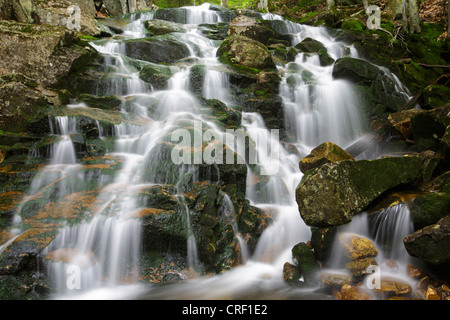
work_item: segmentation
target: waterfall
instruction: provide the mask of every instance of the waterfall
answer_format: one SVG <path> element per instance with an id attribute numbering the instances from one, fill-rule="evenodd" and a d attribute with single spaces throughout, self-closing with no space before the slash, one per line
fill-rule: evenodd
<path id="1" fill-rule="evenodd" d="M 205 98 L 221 100 L 231 111 L 235 108 L 229 76 L 215 56 L 221 41 L 208 39 L 199 32 L 198 25 L 202 23 L 215 23 L 225 21 L 218 11 L 210 10 L 209 3 L 196 7 L 183 7 L 185 14 L 186 32 L 172 34 L 174 38 L 184 42 L 191 56 L 168 67 L 171 74 L 164 89 L 151 88 L 140 78 L 138 68 L 126 54 L 126 40 L 146 38 L 143 21 L 155 18 L 153 12 L 132 15 L 121 36 L 92 42 L 92 46 L 104 57 L 104 67 L 112 72 L 101 94 L 118 96 L 122 102 L 118 109 L 125 116 L 136 116 L 145 120 L 144 126 L 125 123 L 116 124 L 106 131 L 97 120 L 100 140 L 109 135 L 114 137 L 114 148 L 106 155 L 120 159 L 121 167 L 112 178 L 97 182 L 94 205 L 85 210 L 83 222 L 63 224 L 53 242 L 43 252 L 50 277 L 55 283 L 55 297 L 81 297 L 92 298 L 117 296 L 105 294 L 122 290 L 129 297 L 141 291 L 123 289 L 125 284 L 136 283 L 139 278 L 139 263 L 142 256 L 142 223 L 133 213 L 140 211 L 139 189 L 160 184 L 172 184 L 177 189 L 176 200 L 182 205 L 176 210 L 186 224 L 186 260 L 192 269 L 201 264 L 196 239 L 196 230 L 192 227 L 191 214 L 181 188 L 183 175 L 191 174 L 193 182 L 198 182 L 199 170 L 189 164 L 157 168 L 160 159 L 169 161 L 170 156 L 162 147 L 169 142 L 166 138 L 183 126 L 195 131 L 197 123 L 201 123 L 200 131 L 209 130 L 226 142 L 228 133 L 202 113 L 198 97 L 191 90 L 190 75 L 193 67 L 200 66 L 204 68 L 204 76 L 200 94 Z M 151 298 L 176 298 L 180 297 L 209 298 L 264 296 L 267 292 L 276 291 L 274 297 L 290 294 L 283 280 L 282 270 L 284 262 L 292 262 L 291 248 L 296 244 L 310 240 L 311 231 L 301 219 L 295 198 L 295 190 L 303 175 L 298 168 L 299 161 L 321 142 L 331 141 L 345 148 L 364 134 L 364 126 L 350 82 L 332 79 L 332 66 L 322 66 L 317 57 L 299 53 L 293 62 L 276 66 L 282 77 L 278 92 L 283 102 L 284 122 L 288 142 L 292 148 L 288 149 L 276 131 L 269 130 L 261 114 L 254 112 L 242 112 L 241 125 L 251 140 L 256 142 L 257 165 L 247 167 L 246 199 L 254 206 L 270 214 L 273 221 L 262 233 L 253 252 L 249 250 L 236 221 L 237 213 L 228 195 L 221 192 L 218 214 L 230 226 L 240 246 L 242 264 L 222 274 L 198 279 L 164 288 L 145 288 L 145 296 Z M 53 135 L 60 139 L 52 146 L 50 162 L 33 180 L 29 194 L 18 209 L 23 213 L 34 196 L 53 181 L 58 181 L 58 188 L 52 195 L 56 201 L 72 193 L 83 191 L 82 185 L 88 178 L 83 172 L 73 140 L 80 130 L 75 117 L 57 117 L 50 120 Z M 333 60 L 347 55 L 357 57 L 355 50 L 333 39 L 324 28 L 304 26 L 286 21 L 274 14 L 264 14 L 263 19 L 284 21 L 279 26 L 283 33 L 291 35 L 292 46 L 309 37 L 322 42 Z M 380 223 L 376 233 L 377 241 L 385 242 L 384 227 Z M 221 178 L 209 171 L 209 182 L 214 183 Z M 91 108 L 83 104 L 74 102 L 68 108 Z M 388 220 L 391 214 L 385 212 L 379 219 Z M 265 183 L 255 183 L 256 178 L 262 176 Z M 239 152 L 239 147 L 230 146 L 231 150 Z M 125 102 L 133 100 L 133 107 Z"/>

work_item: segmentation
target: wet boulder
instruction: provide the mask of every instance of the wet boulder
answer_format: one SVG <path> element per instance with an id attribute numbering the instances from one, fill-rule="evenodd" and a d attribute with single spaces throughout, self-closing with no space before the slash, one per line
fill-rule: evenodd
<path id="1" fill-rule="evenodd" d="M 396 186 L 412 182 L 420 177 L 422 162 L 420 157 L 413 156 L 411 157 L 390 157 L 374 160 L 363 160 L 357 161 L 347 160 L 325 164 L 318 168 L 311 170 L 304 175 L 296 190 L 296 198 L 300 214 L 307 225 L 322 227 L 344 224 L 350 222 L 354 214 L 358 213 L 384 192 Z"/>
<path id="2" fill-rule="evenodd" d="M 387 69 L 381 68 L 367 61 L 349 57 L 344 57 L 336 60 L 333 67 L 332 76 L 336 79 L 340 79 L 352 82 L 355 86 L 355 92 L 363 104 L 364 111 L 368 118 L 375 117 L 387 118 L 388 114 L 397 111 L 407 103 L 409 99 L 402 91 L 399 84 L 391 73 Z"/>
<path id="3" fill-rule="evenodd" d="M 321 42 L 314 39 L 308 37 L 296 45 L 295 48 L 300 51 L 309 54 L 317 54 L 319 57 L 319 59 L 321 66 L 327 66 L 332 65 L 335 61 L 334 59 L 330 57 L 326 48 Z"/>
<path id="4" fill-rule="evenodd" d="M 261 70 L 268 69 L 275 69 L 275 65 L 272 59 L 270 52 L 264 44 L 260 42 L 244 36 L 236 35 L 232 35 L 223 41 L 217 52 L 218 57 L 221 62 L 232 66 L 239 69 L 243 67 L 250 71 L 254 70 L 253 72 L 257 73 Z"/>
<path id="5" fill-rule="evenodd" d="M 306 243 L 302 242 L 295 245 L 292 249 L 292 256 L 298 267 L 300 272 L 304 278 L 304 282 L 309 285 L 314 284 L 317 280 L 316 276 L 319 270 L 319 265 L 311 249 Z"/>
<path id="6" fill-rule="evenodd" d="M 293 284 L 297 284 L 301 278 L 301 274 L 299 268 L 295 265 L 292 264 L 288 262 L 286 262 L 283 266 L 283 278 L 285 282 Z"/>
<path id="7" fill-rule="evenodd" d="M 355 260 L 374 257 L 378 255 L 379 251 L 370 239 L 353 234 L 349 233 L 343 233 L 338 236 L 338 240 L 341 246 L 343 247 L 345 256 L 351 260 Z M 369 262 L 372 260 L 368 260 Z"/>
<path id="8" fill-rule="evenodd" d="M 263 22 L 258 19 L 244 15 L 239 15 L 230 22 L 227 34 L 232 35 L 244 36 L 249 38 L 263 43 L 267 45 L 271 42 L 278 42 L 275 40 L 280 38 L 285 41 L 288 41 L 288 37 L 279 34 L 270 27 L 270 25 Z"/>
<path id="9" fill-rule="evenodd" d="M 446 104 L 446 105 L 430 110 L 418 113 L 411 117 L 411 125 L 412 135 L 417 148 L 420 151 L 432 150 L 437 151 L 441 145 L 441 140 L 445 134 L 446 128 L 450 123 L 450 118 L 447 116 L 450 111 L 450 104 Z"/>
<path id="10" fill-rule="evenodd" d="M 340 291 L 335 294 L 335 297 L 339 300 L 371 300 L 371 297 L 369 293 L 365 291 L 363 287 L 359 286 L 351 286 L 350 284 L 347 284 L 343 285 Z"/>
<path id="11" fill-rule="evenodd" d="M 364 60 L 349 57 L 345 57 L 337 60 L 333 68 L 333 77 L 337 79 L 345 79 L 353 82 L 359 84 L 366 85 L 370 85 L 377 77 L 381 70 L 376 66 Z"/>
<path id="12" fill-rule="evenodd" d="M 404 238 L 405 247 L 409 254 L 422 260 L 432 265 L 444 267 L 450 265 L 450 254 L 448 249 L 450 246 L 450 216 L 447 215 L 434 224 L 427 226 Z"/>
<path id="13" fill-rule="evenodd" d="M 320 145 L 312 150 L 310 154 L 300 160 L 300 165 L 299 163 L 300 170 L 304 173 L 309 170 L 317 168 L 326 163 L 328 163 L 345 160 L 354 160 L 354 158 L 337 145 L 333 143 L 329 142 L 325 142 Z"/>
<path id="14" fill-rule="evenodd" d="M 180 41 L 172 37 L 163 36 L 155 37 L 157 36 L 149 38 L 128 40 L 124 41 L 126 55 L 131 58 L 138 59 L 154 63 L 173 63 L 179 60 L 190 56 L 190 52 L 187 46 Z"/>
<path id="15" fill-rule="evenodd" d="M 181 24 L 178 24 L 173 22 L 155 19 L 153 20 L 149 20 L 144 22 L 144 26 L 148 31 L 150 35 L 163 35 L 168 33 L 177 32 L 184 32 L 186 31 Z"/>
<path id="16" fill-rule="evenodd" d="M 349 274 L 340 272 L 333 272 L 328 270 L 324 270 L 324 271 L 319 272 L 318 277 L 319 281 L 326 286 L 332 288 L 338 289 L 345 285 L 349 285 L 352 284 L 353 280 L 351 276 Z"/>

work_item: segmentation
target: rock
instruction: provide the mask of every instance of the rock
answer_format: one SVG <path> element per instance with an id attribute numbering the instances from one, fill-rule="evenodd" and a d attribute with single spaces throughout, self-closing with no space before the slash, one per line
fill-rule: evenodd
<path id="1" fill-rule="evenodd" d="M 102 0 L 103 4 L 105 7 L 107 11 L 110 16 L 119 16 L 128 13 L 127 10 L 126 2 L 125 1 L 117 0 Z M 126 3 L 123 7 L 122 3 Z"/>
<path id="2" fill-rule="evenodd" d="M 340 288 L 345 285 L 349 285 L 352 284 L 352 278 L 349 274 L 341 273 L 337 273 L 329 271 L 322 271 L 318 273 L 318 278 L 320 282 L 329 287 Z"/>
<path id="3" fill-rule="evenodd" d="M 336 298 L 339 300 L 371 300 L 371 296 L 367 293 L 360 287 L 355 287 L 348 284 L 344 284 L 346 285 L 343 285 L 340 291 L 336 293 Z"/>
<path id="4" fill-rule="evenodd" d="M 378 256 L 379 251 L 370 239 L 358 236 L 354 234 L 347 233 L 343 233 L 338 236 L 339 242 L 344 249 L 344 253 L 346 257 L 352 260 L 362 259 L 372 257 Z M 366 260 L 367 263 L 373 260 Z"/>
<path id="5" fill-rule="evenodd" d="M 381 70 L 376 66 L 367 61 L 349 57 L 345 57 L 337 60 L 333 68 L 333 77 L 337 79 L 345 79 L 361 85 L 371 85 L 373 81 L 377 78 Z"/>
<path id="6" fill-rule="evenodd" d="M 441 219 L 435 224 L 423 228 L 407 236 L 403 239 L 405 247 L 409 254 L 435 266 L 447 266 L 450 262 L 450 253 L 448 249 L 450 245 L 450 215 L 448 215 Z"/>
<path id="7" fill-rule="evenodd" d="M 328 227 L 322 228 L 312 227 L 311 240 L 311 244 L 314 250 L 314 254 L 317 260 L 324 264 L 326 263 L 331 253 L 336 233 L 336 227 Z"/>
<path id="8" fill-rule="evenodd" d="M 245 67 L 250 70 L 254 69 L 258 70 L 271 69 L 275 69 L 275 65 L 273 61 L 270 53 L 266 46 L 260 42 L 244 36 L 232 35 L 223 41 L 217 52 L 217 56 L 222 63 L 229 64 L 235 68 L 239 68 L 239 66 Z"/>
<path id="9" fill-rule="evenodd" d="M 450 111 L 450 104 L 424 112 L 416 113 L 411 119 L 411 125 L 413 138 L 416 146 L 419 151 L 433 150 L 438 152 L 441 140 L 445 133 L 447 127 L 450 123 L 450 118 L 447 116 Z"/>
<path id="10" fill-rule="evenodd" d="M 13 6 L 12 7 L 13 1 L 11 0 L 0 0 L 0 20 L 12 20 L 14 19 L 14 15 Z"/>
<path id="11" fill-rule="evenodd" d="M 440 146 L 442 151 L 445 158 L 448 159 L 450 158 L 450 125 L 446 127 L 446 130 L 441 140 L 441 144 Z"/>
<path id="12" fill-rule="evenodd" d="M 438 192 L 439 193 L 434 193 L 422 195 L 418 196 L 413 202 L 410 209 L 411 218 L 413 222 L 415 230 L 417 230 L 436 223 L 442 218 L 450 214 L 450 194 Z"/>
<path id="13" fill-rule="evenodd" d="M 199 25 L 199 27 L 198 31 L 204 36 L 212 40 L 224 40 L 227 36 L 228 27 L 228 23 L 222 22 L 224 23 L 208 24 L 203 24 Z"/>
<path id="14" fill-rule="evenodd" d="M 450 100 L 450 90 L 448 86 L 437 84 L 431 84 L 424 88 L 422 95 L 424 102 L 423 107 L 427 109 L 433 109 L 445 105 L 447 105 Z"/>
<path id="15" fill-rule="evenodd" d="M 24 0 L 18 0 L 13 2 L 14 17 L 20 22 L 29 23 L 46 24 L 66 27 L 91 35 L 95 35 L 99 34 L 99 29 L 94 17 L 96 12 L 93 1 L 83 0 L 75 0 L 71 1 L 67 0 L 50 1 Z M 74 10 L 72 6 L 76 6 Z"/>
<path id="16" fill-rule="evenodd" d="M 121 101 L 120 97 L 114 95 L 110 96 L 98 96 L 87 94 L 82 94 L 77 97 L 77 100 L 86 103 L 86 105 L 92 108 L 95 108 L 107 110 L 112 110 L 117 109 L 122 103 L 122 99 Z"/>
<path id="17" fill-rule="evenodd" d="M 0 21 L 0 41 L 1 45 L 0 56 L 0 76 L 12 74 L 22 74 L 38 83 L 47 86 L 55 85 L 80 63 L 91 58 L 96 55 L 96 51 L 88 47 L 79 47 L 76 43 L 78 39 L 74 31 L 58 26 L 28 24 L 9 21 Z"/>
<path id="18" fill-rule="evenodd" d="M 379 289 L 375 285 L 375 292 L 379 294 L 390 295 L 404 295 L 409 294 L 412 290 L 412 286 L 400 279 L 394 278 L 385 278 L 381 277 Z"/>
<path id="19" fill-rule="evenodd" d="M 301 275 L 300 271 L 297 266 L 294 265 L 288 262 L 286 262 L 283 267 L 283 277 L 285 282 L 294 284 L 298 283 L 301 277 Z"/>
<path id="20" fill-rule="evenodd" d="M 253 92 L 238 97 L 242 108 L 242 112 L 257 112 L 261 115 L 264 120 L 265 124 L 268 129 L 275 129 L 279 130 L 280 139 L 283 139 L 285 132 L 284 118 L 283 111 L 283 100 L 279 95 L 270 93 L 258 94 L 258 92 Z"/>
<path id="21" fill-rule="evenodd" d="M 306 224 L 312 226 L 323 227 L 344 224 L 352 220 L 352 216 L 365 208 L 382 193 L 398 185 L 409 183 L 419 178 L 422 165 L 421 157 L 411 156 L 413 157 L 390 157 L 374 160 L 365 160 L 355 161 L 347 160 L 325 164 L 320 167 L 308 172 L 303 177 L 296 190 L 296 198 L 300 213 Z"/>
<path id="22" fill-rule="evenodd" d="M 330 142 L 326 142 L 313 149 L 309 155 L 301 159 L 299 164 L 300 170 L 304 173 L 309 170 L 317 168 L 326 163 L 328 163 L 345 160 L 354 160 L 354 158 L 347 153 L 345 151 L 335 144 Z"/>
<path id="23" fill-rule="evenodd" d="M 404 110 L 394 113 L 389 114 L 388 119 L 391 125 L 401 134 L 404 139 L 409 139 L 412 133 L 411 118 L 415 115 L 419 113 L 426 112 L 422 109 L 418 109 L 414 108 L 415 109 Z"/>
<path id="24" fill-rule="evenodd" d="M 355 93 L 362 103 L 361 108 L 367 119 L 386 119 L 389 113 L 396 112 L 402 107 L 407 104 L 409 98 L 398 90 L 398 84 L 390 72 L 386 69 L 381 68 L 364 60 L 347 57 L 337 59 L 334 65 L 332 74 L 335 79 L 342 79 L 352 82 L 355 86 Z"/>
<path id="25" fill-rule="evenodd" d="M 110 127 L 121 123 L 125 123 L 138 126 L 144 126 L 150 124 L 150 120 L 145 118 L 134 115 L 130 116 L 120 111 L 109 110 L 105 110 L 97 108 L 93 108 L 75 107 L 71 108 L 63 107 L 54 107 L 48 110 L 50 115 L 55 116 L 63 116 L 76 117 L 79 119 L 84 117 L 92 120 L 90 121 L 99 121 L 103 125 Z"/>
<path id="26" fill-rule="evenodd" d="M 149 38 L 128 40 L 124 41 L 126 55 L 132 58 L 146 61 L 154 63 L 173 63 L 179 60 L 190 56 L 190 52 L 188 48 L 185 44 L 174 38 L 169 37 L 165 36 L 153 37 Z"/>
<path id="27" fill-rule="evenodd" d="M 0 130 L 15 133 L 26 132 L 34 124 L 36 125 L 46 114 L 46 109 L 49 104 L 49 102 L 43 94 L 36 89 L 35 82 L 29 80 L 31 79 L 14 77 L 13 81 L 4 84 L 0 84 L 0 110 L 1 114 L 0 119 Z M 11 140 L 12 144 L 14 144 L 14 140 Z M 7 145 L 8 143 L 3 143 Z"/>
<path id="28" fill-rule="evenodd" d="M 231 36 L 233 35 L 244 36 L 251 39 L 258 41 L 266 45 L 273 39 L 283 37 L 276 33 L 270 26 L 255 18 L 243 15 L 239 15 L 230 22 L 228 29 L 227 34 Z"/>
<path id="29" fill-rule="evenodd" d="M 441 300 L 441 297 L 438 291 L 434 288 L 430 286 L 431 287 L 428 287 L 426 294 L 426 299 L 429 300 Z"/>
<path id="30" fill-rule="evenodd" d="M 346 269 L 351 273 L 352 277 L 359 279 L 367 275 L 367 268 L 372 265 L 377 266 L 378 264 L 375 259 L 371 258 L 361 258 L 363 259 L 359 259 L 348 262 L 345 266 Z"/>
<path id="31" fill-rule="evenodd" d="M 314 39 L 307 37 L 309 38 L 306 38 L 294 47 L 302 52 L 309 53 L 318 54 L 321 66 L 327 66 L 332 64 L 336 61 L 334 59 L 330 57 L 326 48 L 322 43 Z"/>
<path id="32" fill-rule="evenodd" d="M 295 44 L 295 48 L 303 52 L 310 53 L 317 53 L 322 50 L 326 51 L 326 49 L 324 45 L 319 41 L 308 37 L 309 38 L 306 38 L 296 45 Z"/>
<path id="33" fill-rule="evenodd" d="M 186 31 L 183 26 L 183 25 L 172 22 L 161 20 L 153 19 L 155 20 L 149 20 L 144 22 L 144 27 L 148 30 L 150 35 L 163 35 L 168 33 L 177 32 L 184 32 Z"/>
<path id="34" fill-rule="evenodd" d="M 295 245 L 292 249 L 292 256 L 298 267 L 302 276 L 303 276 L 306 284 L 314 284 L 316 281 L 316 275 L 319 270 L 319 266 L 315 258 L 313 253 L 306 243 L 301 242 Z"/>
<path id="35" fill-rule="evenodd" d="M 45 293 L 48 293 L 47 276 L 41 271 L 45 268 L 39 255 L 45 247 L 49 245 L 54 238 L 57 230 L 57 225 L 53 223 L 42 223 L 36 219 L 36 221 L 28 220 L 30 224 L 30 228 L 26 230 L 10 243 L 0 254 L 0 298 L 16 300 L 21 299 L 38 299 L 43 297 Z"/>

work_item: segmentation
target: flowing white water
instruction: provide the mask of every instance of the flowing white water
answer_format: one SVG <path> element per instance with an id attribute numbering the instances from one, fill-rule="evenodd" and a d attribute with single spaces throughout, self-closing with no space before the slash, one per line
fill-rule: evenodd
<path id="1" fill-rule="evenodd" d="M 162 289 L 152 288 L 145 291 L 148 298 L 201 298 L 246 297 L 276 290 L 275 296 L 290 295 L 282 277 L 283 263 L 292 262 L 291 249 L 297 242 L 310 240 L 310 231 L 300 217 L 295 199 L 295 189 L 302 177 L 298 167 L 299 160 L 321 142 L 331 141 L 345 147 L 361 136 L 363 127 L 351 86 L 348 82 L 332 79 L 332 66 L 322 67 L 317 58 L 299 54 L 294 62 L 279 68 L 283 76 L 279 91 L 284 103 L 285 124 L 290 141 L 296 152 L 288 152 L 277 136 L 270 134 L 260 114 L 243 112 L 242 124 L 253 141 L 257 141 L 258 167 L 266 173 L 264 183 L 255 184 L 254 174 L 249 167 L 247 181 L 247 197 L 253 205 L 272 213 L 274 221 L 263 233 L 253 253 L 248 252 L 245 241 L 239 234 L 233 206 L 228 196 L 223 196 L 221 212 L 224 218 L 229 219 L 241 247 L 243 265 L 221 275 L 196 280 Z M 112 181 L 102 185 L 96 203 L 101 204 L 94 212 L 90 212 L 91 218 L 76 225 L 64 227 L 44 254 L 53 255 L 54 260 L 48 263 L 49 271 L 57 285 L 57 295 L 79 293 L 68 286 L 68 278 L 72 265 L 82 273 L 80 286 L 86 294 L 76 297 L 101 299 L 118 290 L 124 290 L 123 283 L 135 281 L 139 275 L 137 270 L 141 247 L 141 227 L 139 219 L 129 219 L 129 213 L 138 210 L 137 195 L 138 187 L 170 181 L 170 172 L 165 176 L 141 176 L 145 166 L 151 161 L 159 141 L 182 121 L 199 120 L 224 138 L 226 134 L 202 117 L 197 99 L 189 89 L 189 72 L 193 65 L 181 63 L 171 67 L 173 73 L 166 90 L 152 90 L 139 78 L 138 71 L 125 62 L 125 47 L 120 38 L 93 43 L 94 48 L 105 55 L 105 65 L 116 71 L 104 94 L 120 95 L 123 99 L 135 98 L 135 108 L 129 111 L 122 104 L 122 113 L 131 112 L 149 121 L 147 126 L 137 126 L 123 123 L 115 126 L 113 132 L 116 139 L 113 155 L 123 159 L 122 167 Z M 188 45 L 192 60 L 206 67 L 202 96 L 221 100 L 229 107 L 233 107 L 229 81 L 215 55 L 220 42 L 207 39 L 197 32 L 196 25 L 200 23 L 213 23 L 222 21 L 220 15 L 205 4 L 198 7 L 188 7 L 186 16 L 189 32 L 174 35 Z M 283 31 L 292 35 L 294 45 L 307 37 L 317 39 L 325 45 L 331 57 L 336 59 L 348 53 L 356 57 L 355 51 L 336 41 L 322 28 L 307 27 L 286 21 Z M 60 141 L 53 150 L 50 168 L 54 165 L 61 165 L 65 168 L 79 168 L 70 134 L 76 133 L 76 127 L 69 118 L 57 118 Z M 187 259 L 192 268 L 199 263 L 195 235 L 190 226 L 189 211 L 186 205 Z M 126 25 L 124 39 L 135 39 L 146 37 L 142 21 L 154 17 L 151 12 Z M 81 175 L 78 180 L 69 181 L 63 195 L 78 191 L 77 184 L 85 178 Z M 42 175 L 33 181 L 31 189 L 37 191 L 48 183 Z M 150 117 L 145 107 L 147 101 L 156 101 Z M 140 287 L 130 287 L 132 292 L 129 297 L 140 291 Z M 264 15 L 265 19 L 282 19 L 275 15 Z"/>

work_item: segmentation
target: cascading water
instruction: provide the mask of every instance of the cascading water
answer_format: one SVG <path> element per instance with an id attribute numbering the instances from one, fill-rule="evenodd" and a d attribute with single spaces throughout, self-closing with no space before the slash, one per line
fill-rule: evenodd
<path id="1" fill-rule="evenodd" d="M 95 289 L 92 294 L 81 297 L 94 298 L 105 297 L 104 287 L 114 290 L 117 285 L 135 281 L 139 275 L 138 267 L 141 251 L 141 225 L 139 219 L 130 218 L 130 214 L 139 210 L 139 189 L 161 183 L 169 183 L 178 186 L 180 177 L 169 171 L 147 176 L 142 174 L 158 157 L 158 143 L 181 124 L 200 121 L 226 140 L 224 132 L 202 115 L 197 99 L 190 90 L 189 73 L 194 64 L 206 67 L 201 95 L 208 99 L 219 99 L 232 109 L 234 101 L 231 96 L 228 76 L 215 56 L 220 42 L 203 37 L 196 27 L 201 23 L 215 23 L 224 21 L 217 11 L 209 10 L 209 4 L 198 7 L 186 7 L 185 22 L 187 32 L 172 35 L 183 40 L 191 52 L 190 62 L 170 66 L 171 77 L 165 90 L 155 90 L 140 79 L 137 70 L 127 60 L 124 40 L 144 38 L 143 20 L 153 19 L 153 12 L 133 15 L 120 38 L 93 42 L 92 46 L 104 55 L 105 66 L 115 71 L 103 94 L 120 96 L 122 100 L 121 112 L 127 115 L 132 114 L 145 119 L 145 125 L 138 126 L 123 123 L 115 125 L 112 131 L 115 139 L 114 150 L 108 154 L 121 159 L 123 165 L 114 178 L 100 182 L 96 209 L 88 213 L 89 218 L 77 224 L 64 226 L 45 252 L 48 262 L 49 273 L 56 284 L 56 295 L 78 292 L 67 288 L 68 266 L 75 266 L 81 274 L 83 292 Z M 251 139 L 258 142 L 256 152 L 259 160 L 258 167 L 267 173 L 266 183 L 254 186 L 255 173 L 248 169 L 246 198 L 255 206 L 272 213 L 274 221 L 262 234 L 253 253 L 249 253 L 237 227 L 233 205 L 227 195 L 223 195 L 220 212 L 230 224 L 240 244 L 243 264 L 221 275 L 193 280 L 164 288 L 146 288 L 145 298 L 176 298 L 180 297 L 199 298 L 245 297 L 277 290 L 279 296 L 295 296 L 295 289 L 287 289 L 282 278 L 283 263 L 292 260 L 291 249 L 297 242 L 310 240 L 310 231 L 301 219 L 295 199 L 295 189 L 302 177 L 298 167 L 299 160 L 321 142 L 330 141 L 346 147 L 363 134 L 363 124 L 349 82 L 332 79 L 332 66 L 321 66 L 317 57 L 298 54 L 293 63 L 277 66 L 283 76 L 279 90 L 283 102 L 286 128 L 290 144 L 296 148 L 296 152 L 288 152 L 277 136 L 270 135 L 262 117 L 257 113 L 243 112 L 242 124 Z M 56 166 L 63 177 L 65 170 L 80 170 L 70 134 L 76 133 L 77 127 L 72 118 L 55 118 L 59 129 L 54 129 L 54 133 L 60 135 L 61 140 L 55 145 L 50 163 L 32 183 L 32 195 L 45 185 L 41 179 L 59 179 L 48 175 Z M 292 46 L 308 37 L 322 41 L 332 58 L 336 59 L 348 54 L 356 58 L 356 52 L 331 37 L 324 28 L 308 27 L 288 22 L 281 24 L 283 33 L 292 35 Z M 191 268 L 199 263 L 195 231 L 191 229 L 189 209 L 184 205 L 180 210 L 186 218 L 188 260 Z M 85 178 L 80 171 L 76 180 L 69 179 L 66 189 L 60 197 L 79 191 L 78 183 L 82 183 Z M 279 16 L 268 14 L 263 19 L 282 20 Z M 110 132 L 99 126 L 100 138 Z M 181 204 L 185 201 L 180 191 L 176 196 Z M 132 100 L 135 107 L 131 110 L 126 102 Z M 146 107 L 152 101 L 151 117 Z M 75 104 L 71 108 L 82 108 L 87 106 Z M 198 173 L 193 169 L 194 180 Z"/>

